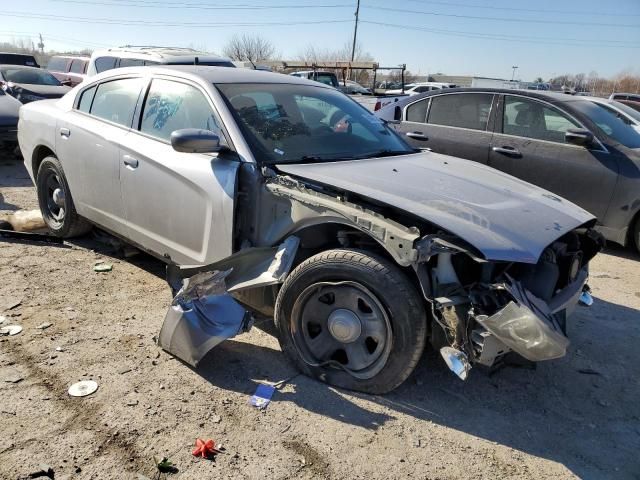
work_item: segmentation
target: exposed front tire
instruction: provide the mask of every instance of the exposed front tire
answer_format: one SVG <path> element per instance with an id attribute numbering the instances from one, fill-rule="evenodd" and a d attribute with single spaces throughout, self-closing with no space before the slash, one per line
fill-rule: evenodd
<path id="1" fill-rule="evenodd" d="M 281 348 L 303 373 L 319 380 L 342 388 L 375 394 L 389 392 L 404 382 L 414 369 L 423 352 L 426 339 L 426 312 L 421 298 L 405 274 L 390 261 L 361 251 L 337 249 L 320 253 L 303 262 L 288 276 L 278 295 L 275 308 L 275 319 Z"/>
<path id="2" fill-rule="evenodd" d="M 66 178 L 59 160 L 53 156 L 49 156 L 42 161 L 38 169 L 36 180 L 36 185 L 39 205 L 44 220 L 52 234 L 59 237 L 70 238 L 84 234 L 91 230 L 91 224 L 77 214 Z"/>

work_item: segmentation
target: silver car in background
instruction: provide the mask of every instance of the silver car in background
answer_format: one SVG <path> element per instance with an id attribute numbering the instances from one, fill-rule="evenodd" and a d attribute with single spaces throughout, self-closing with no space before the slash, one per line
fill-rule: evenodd
<path id="1" fill-rule="evenodd" d="M 455 158 L 414 149 L 382 121 L 335 88 L 297 77 L 243 69 L 188 66 L 168 68 L 148 67 L 112 70 L 89 79 L 58 101 L 34 102 L 20 110 L 19 139 L 27 170 L 37 187 L 40 208 L 52 233 L 69 239 L 97 225 L 168 262 L 168 280 L 176 293 L 159 336 L 159 345 L 195 367 L 210 348 L 249 327 L 252 315 L 274 316 L 281 348 L 305 374 L 337 386 L 372 393 L 388 392 L 402 383 L 413 371 L 428 340 L 439 351 L 450 368 L 463 380 L 473 365 L 491 366 L 514 354 L 534 362 L 562 357 L 567 349 L 567 318 L 585 291 L 589 262 L 602 246 L 602 239 L 592 228 L 596 219 L 582 209 L 546 191 L 482 165 Z"/>

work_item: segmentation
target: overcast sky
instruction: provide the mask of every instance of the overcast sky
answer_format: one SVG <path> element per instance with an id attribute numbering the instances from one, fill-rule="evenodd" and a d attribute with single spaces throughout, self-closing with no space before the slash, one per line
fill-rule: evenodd
<path id="1" fill-rule="evenodd" d="M 527 81 L 539 76 L 546 78 L 564 73 L 595 72 L 606 77 L 626 71 L 640 75 L 640 0 L 568 0 L 564 1 L 552 0 L 361 0 L 358 38 L 363 47 L 380 63 L 389 66 L 406 63 L 411 71 L 423 73 L 471 74 L 494 77 L 511 78 L 513 64 L 518 66 L 516 77 Z M 95 48 L 128 44 L 149 45 L 192 46 L 220 53 L 227 39 L 235 33 L 257 33 L 271 40 L 283 59 L 293 59 L 310 43 L 320 48 L 337 49 L 352 39 L 356 0 L 183 0 L 174 2 L 147 0 L 25 0 L 4 5 L 1 14 L 0 39 L 32 37 L 42 32 L 46 49 Z"/>

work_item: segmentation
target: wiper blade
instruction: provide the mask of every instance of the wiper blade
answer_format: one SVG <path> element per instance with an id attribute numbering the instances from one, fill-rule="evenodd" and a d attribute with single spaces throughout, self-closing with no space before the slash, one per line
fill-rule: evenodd
<path id="1" fill-rule="evenodd" d="M 416 150 L 413 151 L 409 150 L 396 150 L 384 149 L 378 151 L 369 153 L 357 158 L 369 158 L 382 157 L 402 155 L 416 153 Z"/>

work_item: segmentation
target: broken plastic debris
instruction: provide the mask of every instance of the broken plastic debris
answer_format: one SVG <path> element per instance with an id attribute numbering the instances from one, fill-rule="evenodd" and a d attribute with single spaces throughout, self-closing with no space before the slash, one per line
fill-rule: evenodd
<path id="1" fill-rule="evenodd" d="M 23 330 L 22 326 L 18 325 L 9 325 L 4 327 L 0 328 L 0 335 L 6 335 L 13 336 L 18 334 Z"/>
<path id="2" fill-rule="evenodd" d="M 274 392 L 275 392 L 275 387 L 268 385 L 260 384 L 257 388 L 255 392 L 250 399 L 250 404 L 260 409 L 266 408 L 270 402 Z"/>
<path id="3" fill-rule="evenodd" d="M 0 315 L 0 324 L 3 324 L 7 319 L 7 317 L 3 315 Z"/>
<path id="4" fill-rule="evenodd" d="M 48 322 L 45 322 L 35 328 L 41 329 L 43 330 L 48 328 L 52 326 L 52 323 Z"/>
<path id="5" fill-rule="evenodd" d="M 196 456 L 200 456 L 203 458 L 207 458 L 212 455 L 216 454 L 221 452 L 216 447 L 214 440 L 210 439 L 205 441 L 197 437 L 196 442 L 196 448 L 192 451 L 192 455 Z"/>
<path id="6" fill-rule="evenodd" d="M 94 269 L 95 272 L 108 272 L 112 270 L 112 265 L 110 264 L 102 263 L 98 263 L 100 264 L 96 264 L 93 269 Z"/>
<path id="7" fill-rule="evenodd" d="M 450 370 L 458 376 L 462 380 L 466 380 L 469 370 L 472 368 L 466 356 L 463 352 L 452 347 L 441 347 L 440 353 Z"/>
<path id="8" fill-rule="evenodd" d="M 90 380 L 84 380 L 86 381 L 81 381 L 74 384 L 69 387 L 68 394 L 74 397 L 82 397 L 90 395 L 95 392 L 98 388 L 98 384 L 94 381 Z"/>
<path id="9" fill-rule="evenodd" d="M 584 290 L 581 294 L 579 298 L 579 302 L 583 305 L 589 307 L 593 305 L 594 301 L 592 296 L 590 292 L 586 290 Z"/>

